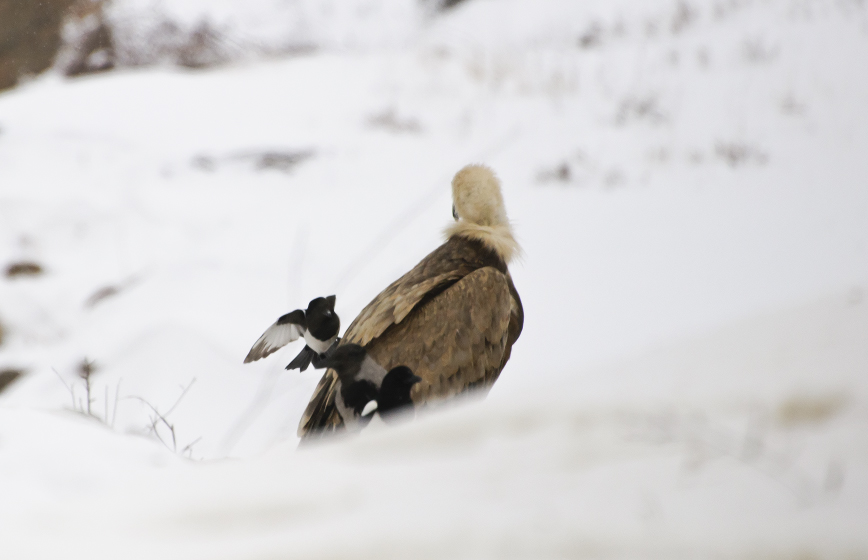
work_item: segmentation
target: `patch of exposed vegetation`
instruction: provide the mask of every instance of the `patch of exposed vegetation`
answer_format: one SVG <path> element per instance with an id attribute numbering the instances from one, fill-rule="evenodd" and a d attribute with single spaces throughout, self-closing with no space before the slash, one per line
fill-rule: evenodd
<path id="1" fill-rule="evenodd" d="M 603 27 L 596 21 L 591 23 L 584 33 L 579 37 L 578 42 L 581 49 L 589 49 L 597 47 L 601 45 L 602 41 Z"/>
<path id="2" fill-rule="evenodd" d="M 827 421 L 840 413 L 846 407 L 846 398 L 840 394 L 825 395 L 800 395 L 789 398 L 778 407 L 776 417 L 783 426 L 792 427 L 802 425 L 819 424 Z"/>
<path id="3" fill-rule="evenodd" d="M 120 292 L 120 288 L 113 286 L 107 286 L 97 290 L 90 296 L 89 296 L 85 302 L 85 307 L 91 308 L 95 306 L 103 300 L 118 294 Z"/>
<path id="4" fill-rule="evenodd" d="M 565 161 L 553 168 L 549 169 L 544 169 L 539 172 L 537 176 L 537 180 L 542 183 L 553 182 L 567 183 L 571 182 L 573 174 L 569 163 Z"/>
<path id="5" fill-rule="evenodd" d="M 0 3 L 0 90 L 12 87 L 23 77 L 40 73 L 50 67 L 61 44 L 61 27 L 66 11 L 74 0 L 43 0 L 38 2 L 30 0 L 5 0 Z"/>
<path id="6" fill-rule="evenodd" d="M 25 373 L 23 370 L 15 368 L 7 368 L 3 369 L 0 369 L 0 394 L 10 385 L 19 378 Z"/>
<path id="7" fill-rule="evenodd" d="M 668 117 L 661 107 L 657 96 L 653 94 L 642 96 L 631 96 L 622 100 L 615 117 L 616 124 L 623 125 L 634 120 L 650 122 L 653 126 L 668 121 Z"/>
<path id="8" fill-rule="evenodd" d="M 742 46 L 742 53 L 744 58 L 748 63 L 759 64 L 769 63 L 775 60 L 779 53 L 779 46 L 768 43 L 765 39 L 761 38 L 746 39 Z"/>
<path id="9" fill-rule="evenodd" d="M 383 112 L 372 116 L 368 120 L 368 125 L 374 128 L 378 128 L 397 133 L 417 133 L 421 132 L 422 128 L 420 124 L 416 119 L 410 118 L 400 117 L 392 107 Z"/>
<path id="10" fill-rule="evenodd" d="M 455 7 L 467 0 L 426 0 L 429 4 L 434 10 L 441 11 L 445 11 Z"/>
<path id="11" fill-rule="evenodd" d="M 715 147 L 715 154 L 731 167 L 736 167 L 747 164 L 752 164 L 765 165 L 768 161 L 768 155 L 758 148 L 739 142 L 718 142 Z"/>
<path id="12" fill-rule="evenodd" d="M 56 66 L 68 77 L 106 71 L 114 68 L 117 62 L 114 34 L 104 15 L 104 6 L 107 0 L 78 0 L 70 7 L 64 23 L 62 35 L 63 44 L 57 56 Z"/>
<path id="13" fill-rule="evenodd" d="M 5 276 L 8 278 L 13 278 L 25 276 L 37 276 L 43 274 L 44 270 L 38 263 L 30 261 L 19 261 L 8 265 L 5 272 Z"/>
<path id="14" fill-rule="evenodd" d="M 806 110 L 805 104 L 800 101 L 791 93 L 783 97 L 780 103 L 781 112 L 786 115 L 795 116 L 803 115 Z"/>
<path id="15" fill-rule="evenodd" d="M 288 173 L 294 170 L 301 163 L 311 158 L 314 154 L 313 150 L 299 151 L 291 151 L 269 150 L 265 151 L 248 152 L 219 157 L 218 156 L 200 155 L 193 158 L 192 165 L 200 170 L 210 172 L 215 171 L 220 167 L 236 163 L 252 164 L 253 169 L 258 171 L 265 170 L 274 170 Z"/>
<path id="16" fill-rule="evenodd" d="M 698 19 L 698 13 L 694 7 L 684 1 L 678 2 L 678 4 L 671 20 L 670 27 L 672 33 L 677 34 L 688 28 L 690 26 Z"/>

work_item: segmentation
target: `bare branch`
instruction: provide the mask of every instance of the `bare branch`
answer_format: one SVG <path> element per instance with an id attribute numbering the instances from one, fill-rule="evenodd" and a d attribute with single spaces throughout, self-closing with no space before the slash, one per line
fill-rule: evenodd
<path id="1" fill-rule="evenodd" d="M 91 381 L 90 379 L 92 374 L 96 368 L 94 362 L 85 357 L 79 365 L 79 376 L 84 380 L 86 392 L 87 402 L 86 411 L 87 415 L 92 416 L 91 405 L 93 401 L 93 397 L 91 395 Z"/>
<path id="2" fill-rule="evenodd" d="M 167 416 L 174 410 L 195 382 L 197 378 L 193 378 L 186 387 L 182 387 L 182 391 L 178 398 L 175 402 L 165 414 L 159 412 L 157 408 L 145 399 L 137 396 L 127 397 L 141 402 L 151 409 L 154 415 L 151 419 L 150 431 L 154 433 L 159 440 L 168 448 L 177 453 L 177 440 L 174 425 L 167 420 Z M 172 439 L 172 445 L 170 448 L 159 434 L 157 427 L 161 422 L 170 432 Z"/>
<path id="3" fill-rule="evenodd" d="M 72 401 L 73 409 L 77 408 L 76 407 L 75 402 L 75 397 L 73 387 L 65 382 L 65 381 L 56 369 L 52 366 L 52 370 L 57 376 L 61 382 L 66 388 L 70 394 Z"/>
<path id="4" fill-rule="evenodd" d="M 182 386 L 183 390 L 174 404 L 170 407 L 169 411 L 164 416 L 168 416 L 177 406 L 195 382 L 196 378 L 194 377 L 186 387 Z"/>
<path id="5" fill-rule="evenodd" d="M 192 450 L 192 446 L 194 445 L 202 439 L 202 436 L 200 436 L 186 446 L 182 449 L 182 453 L 187 455 L 189 457 L 191 456 Z"/>
<path id="6" fill-rule="evenodd" d="M 112 416 L 112 420 L 110 425 L 113 429 L 116 419 L 117 408 L 119 397 L 119 390 L 121 379 L 119 379 L 116 387 L 115 398 Z"/>

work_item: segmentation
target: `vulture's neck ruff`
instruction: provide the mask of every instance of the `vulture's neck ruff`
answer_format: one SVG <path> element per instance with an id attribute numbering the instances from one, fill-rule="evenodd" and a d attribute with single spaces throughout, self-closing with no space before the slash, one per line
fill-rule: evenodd
<path id="1" fill-rule="evenodd" d="M 499 181 L 490 168 L 480 165 L 468 165 L 459 171 L 452 180 L 453 202 L 453 214 L 457 221 L 446 228 L 445 233 L 447 238 L 458 236 L 479 241 L 492 250 L 507 264 L 522 252 L 514 237 L 511 226 L 506 214 Z"/>

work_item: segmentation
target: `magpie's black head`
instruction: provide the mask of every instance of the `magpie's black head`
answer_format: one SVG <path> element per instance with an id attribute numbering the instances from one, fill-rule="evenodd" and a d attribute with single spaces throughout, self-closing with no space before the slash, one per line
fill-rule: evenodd
<path id="1" fill-rule="evenodd" d="M 344 344 L 336 348 L 327 355 L 320 363 L 321 367 L 335 369 L 344 385 L 353 379 L 360 369 L 362 363 L 366 355 L 366 350 L 362 347 L 356 344 Z"/>
<path id="2" fill-rule="evenodd" d="M 319 340 L 329 340 L 338 335 L 340 328 L 340 321 L 338 316 L 334 310 L 336 296 L 333 295 L 325 298 L 319 297 L 311 300 L 305 314 L 308 330 Z"/>
<path id="3" fill-rule="evenodd" d="M 380 386 L 377 409 L 382 416 L 390 412 L 400 408 L 412 406 L 413 402 L 410 396 L 410 392 L 413 386 L 422 380 L 417 376 L 406 366 L 398 366 L 389 371 L 384 378 Z"/>

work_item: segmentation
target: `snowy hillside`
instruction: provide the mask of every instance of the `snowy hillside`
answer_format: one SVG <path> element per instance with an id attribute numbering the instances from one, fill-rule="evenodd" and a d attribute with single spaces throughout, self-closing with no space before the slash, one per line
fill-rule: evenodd
<path id="1" fill-rule="evenodd" d="M 342 28 L 324 12 L 305 21 L 319 48 L 301 55 L 195 71 L 156 67 L 67 80 L 49 74 L 0 95 L 0 310 L 0 380 L 16 378 L 0 392 L 0 558 L 862 558 L 868 554 L 868 267 L 868 4 L 855 0 L 638 1 L 468 0 L 435 17 L 413 2 L 376 2 L 381 28 L 360 7 Z M 241 362 L 258 335 L 280 315 L 333 292 L 344 327 L 375 294 L 438 245 L 451 216 L 449 180 L 469 161 L 496 169 L 525 257 L 510 268 L 525 306 L 526 326 L 498 383 L 484 402 L 463 403 L 402 426 L 297 452 L 296 424 L 320 374 L 283 371 L 297 345 L 247 366 Z M 270 28 L 258 2 L 245 17 L 239 5 L 213 5 L 212 21 L 231 22 L 252 35 L 283 32 L 280 7 Z M 92 362 L 90 419 L 82 364 Z M 203 8 L 190 1 L 173 8 L 181 14 Z"/>

